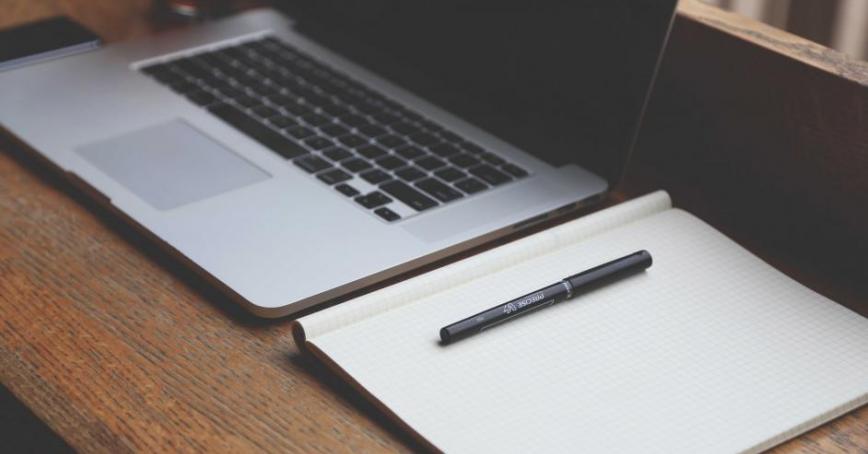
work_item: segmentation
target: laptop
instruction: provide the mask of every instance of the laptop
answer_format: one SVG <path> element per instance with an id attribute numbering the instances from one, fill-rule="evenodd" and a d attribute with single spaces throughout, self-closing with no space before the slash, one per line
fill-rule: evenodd
<path id="1" fill-rule="evenodd" d="M 62 171 L 69 179 L 149 235 L 255 314 L 269 318 L 292 314 L 553 217 L 562 216 L 599 200 L 620 178 L 632 148 L 673 17 L 676 0 L 585 0 L 569 2 L 467 1 L 460 2 L 303 0 L 245 12 L 223 19 L 0 73 L 0 124 L 10 134 Z"/>

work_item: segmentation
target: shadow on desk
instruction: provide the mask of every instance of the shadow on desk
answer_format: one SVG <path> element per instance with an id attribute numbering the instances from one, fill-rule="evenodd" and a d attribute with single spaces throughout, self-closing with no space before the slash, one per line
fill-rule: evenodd
<path id="1" fill-rule="evenodd" d="M 70 453 L 75 452 L 61 438 L 41 421 L 24 405 L 19 401 L 4 387 L 0 385 L 0 437 L 3 441 L 3 448 L 4 452 L 25 453 Z"/>
<path id="2" fill-rule="evenodd" d="M 310 378 L 327 387 L 329 391 L 335 395 L 340 396 L 362 414 L 374 416 L 380 426 L 398 439 L 413 452 L 425 452 L 430 450 L 418 440 L 410 435 L 410 431 L 402 427 L 389 417 L 379 408 L 361 394 L 345 380 L 338 376 L 310 354 L 302 350 L 298 353 L 291 355 L 288 359 L 293 366 L 298 370 L 308 374 Z"/>

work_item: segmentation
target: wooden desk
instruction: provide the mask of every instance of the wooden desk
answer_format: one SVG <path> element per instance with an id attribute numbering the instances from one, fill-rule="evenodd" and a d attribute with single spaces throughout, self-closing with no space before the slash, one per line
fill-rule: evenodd
<path id="1" fill-rule="evenodd" d="M 118 452 L 171 450 L 226 451 L 403 451 L 420 449 L 371 405 L 313 361 L 300 354 L 290 335 L 289 320 L 265 321 L 252 318 L 123 223 L 116 220 L 44 166 L 7 141 L 2 141 L 0 157 L 0 377 L 4 386 L 74 449 Z M 810 256 L 788 253 L 787 243 L 766 242 L 762 226 L 775 224 L 729 222 L 737 212 L 738 197 L 720 197 L 720 191 L 685 177 L 692 172 L 684 164 L 664 173 L 654 162 L 692 162 L 678 145 L 693 146 L 705 136 L 668 134 L 660 132 L 691 110 L 668 97 L 681 95 L 677 88 L 697 86 L 683 83 L 685 60 L 700 53 L 695 42 L 708 42 L 722 50 L 747 46 L 741 52 L 789 62 L 819 70 L 820 77 L 832 68 L 852 70 L 843 82 L 850 84 L 864 67 L 824 54 L 824 58 L 793 57 L 795 53 L 816 49 L 790 36 L 690 2 L 683 5 L 673 38 L 673 51 L 666 64 L 648 119 L 656 133 L 643 134 L 635 167 L 618 197 L 629 197 L 651 188 L 669 188 L 677 202 L 706 218 L 783 270 L 854 308 L 867 299 L 857 278 L 811 265 Z M 64 11 L 113 41 L 147 33 L 156 28 L 148 19 L 149 1 L 63 1 L 5 0 L 0 27 Z M 777 448 L 781 452 L 868 451 L 868 408 L 863 408 Z M 840 132 L 854 145 L 852 163 L 864 171 L 866 128 Z M 856 178 L 839 190 L 846 195 L 865 187 Z M 859 216 L 843 217 L 853 226 L 863 226 Z M 763 215 L 753 204 L 750 217 Z M 841 232 L 832 229 L 821 239 Z M 835 100 L 847 93 L 830 93 Z M 714 161 L 697 161 L 712 168 Z"/>

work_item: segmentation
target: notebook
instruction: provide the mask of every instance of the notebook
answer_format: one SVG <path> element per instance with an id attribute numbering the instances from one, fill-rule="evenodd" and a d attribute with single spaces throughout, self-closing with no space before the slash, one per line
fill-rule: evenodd
<path id="1" fill-rule="evenodd" d="M 788 278 L 691 214 L 673 207 L 666 192 L 655 192 L 485 252 L 297 320 L 293 326 L 297 341 L 347 380 L 430 447 L 447 452 L 759 452 L 868 402 L 868 320 Z M 649 250 L 655 261 L 648 270 L 449 345 L 439 344 L 439 328 L 590 267 L 642 249 Z"/>

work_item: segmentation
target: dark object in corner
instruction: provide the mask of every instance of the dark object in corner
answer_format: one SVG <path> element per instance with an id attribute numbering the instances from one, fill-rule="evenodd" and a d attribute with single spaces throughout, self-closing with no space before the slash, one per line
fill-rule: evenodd
<path id="1" fill-rule="evenodd" d="M 74 453 L 73 449 L 34 414 L 7 389 L 0 384 L 0 433 L 0 437 L 3 441 L 3 448 L 5 452 L 27 453 Z"/>
<path id="2" fill-rule="evenodd" d="M 64 16 L 60 16 L 21 25 L 0 31 L 0 71 L 3 71 L 34 63 L 84 52 L 98 48 L 102 40 L 95 34 L 81 25 Z"/>

